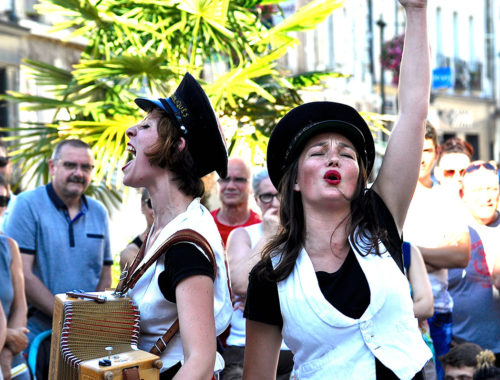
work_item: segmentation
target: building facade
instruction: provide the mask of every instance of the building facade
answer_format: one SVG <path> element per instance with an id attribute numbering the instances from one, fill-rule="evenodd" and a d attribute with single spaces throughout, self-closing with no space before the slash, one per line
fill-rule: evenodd
<path id="1" fill-rule="evenodd" d="M 458 136 L 470 142 L 475 149 L 475 158 L 500 161 L 499 94 L 499 68 L 500 36 L 497 36 L 500 20 L 500 2 L 496 0 L 482 0 L 475 2 L 433 0 L 428 3 L 429 35 L 431 50 L 432 86 L 428 119 L 436 126 L 442 140 L 452 136 Z M 347 75 L 347 78 L 333 80 L 327 84 L 326 92 L 311 94 L 311 98 L 318 98 L 341 101 L 351 104 L 361 110 L 397 114 L 396 86 L 393 73 L 385 68 L 382 76 L 381 59 L 382 44 L 404 34 L 404 12 L 397 0 L 347 0 L 343 7 L 333 12 L 324 23 L 315 30 L 302 33 L 298 36 L 302 43 L 280 62 L 293 73 L 319 70 L 334 70 Z M 294 6 L 303 6 L 305 0 L 298 0 L 285 4 L 285 13 L 293 12 Z M 381 141 L 385 140 L 384 136 L 379 136 Z"/>
<path id="2" fill-rule="evenodd" d="M 51 64 L 63 69 L 70 69 L 74 63 L 77 63 L 84 46 L 84 42 L 71 39 L 67 40 L 67 33 L 50 33 L 50 20 L 37 14 L 34 8 L 37 0 L 1 0 L 0 8 L 0 94 L 4 94 L 8 91 L 17 91 L 43 97 L 47 89 L 37 86 L 29 74 L 29 69 L 22 64 L 24 58 Z M 20 107 L 16 104 L 3 102 L 0 106 L 0 127 L 13 127 L 22 126 L 19 121 L 28 122 L 49 122 L 54 112 L 41 111 L 31 112 L 19 111 Z M 19 112 L 24 112 L 21 118 Z"/>

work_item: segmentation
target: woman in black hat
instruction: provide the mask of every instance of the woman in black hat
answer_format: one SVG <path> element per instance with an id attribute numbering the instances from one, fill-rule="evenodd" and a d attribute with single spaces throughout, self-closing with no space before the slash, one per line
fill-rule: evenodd
<path id="1" fill-rule="evenodd" d="M 399 0 L 406 12 L 406 34 L 399 89 L 400 116 L 391 136 L 379 174 L 371 189 L 366 189 L 368 176 L 373 166 L 375 154 L 373 139 L 367 125 L 357 111 L 347 105 L 329 102 L 315 102 L 302 105 L 289 112 L 277 125 L 270 138 L 268 149 L 268 167 L 271 180 L 281 194 L 280 219 L 283 227 L 264 250 L 262 261 L 251 271 L 245 313 L 247 319 L 244 379 L 270 379 L 274 376 L 282 336 L 294 355 L 293 379 L 411 379 L 419 376 L 422 368 L 432 355 L 421 337 L 413 311 L 409 286 L 402 269 L 401 248 L 401 233 L 404 220 L 418 177 L 429 97 L 429 49 L 427 41 L 426 0 Z"/>
<path id="2" fill-rule="evenodd" d="M 153 256 L 167 239 L 179 230 L 190 229 L 199 233 L 207 240 L 215 254 L 216 269 L 203 251 L 196 245 L 186 242 L 174 245 L 153 264 L 138 280 L 128 294 L 138 305 L 141 317 L 140 325 L 139 348 L 149 351 L 178 318 L 180 333 L 175 335 L 161 354 L 163 365 L 160 378 L 208 379 L 223 368 L 223 360 L 216 353 L 216 337 L 226 329 L 230 321 L 232 309 L 221 239 L 216 226 L 209 212 L 200 202 L 204 189 L 201 177 L 215 170 L 224 178 L 227 171 L 227 151 L 217 118 L 206 95 L 191 74 L 187 74 L 171 97 L 163 99 L 135 99 L 136 104 L 148 113 L 142 121 L 127 130 L 129 152 L 134 156 L 123 168 L 124 184 L 133 187 L 143 187 L 148 190 L 154 213 L 154 223 L 143 245 L 145 249 L 141 264 Z"/>

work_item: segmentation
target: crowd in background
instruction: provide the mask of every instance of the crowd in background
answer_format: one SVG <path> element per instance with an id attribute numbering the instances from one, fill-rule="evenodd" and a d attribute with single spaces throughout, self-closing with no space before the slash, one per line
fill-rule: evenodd
<path id="1" fill-rule="evenodd" d="M 414 300 L 414 312 L 418 318 L 423 337 L 434 353 L 434 359 L 427 371 L 429 378 L 453 379 L 452 375 L 447 375 L 447 367 L 471 367 L 471 372 L 482 365 L 450 365 L 450 355 L 461 347 L 474 342 L 478 354 L 487 349 L 495 355 L 481 367 L 499 365 L 500 347 L 500 255 L 497 250 L 500 243 L 500 220 L 498 212 L 499 186 L 497 164 L 493 161 L 473 161 L 474 153 L 469 143 L 455 137 L 438 144 L 436 130 L 428 123 L 418 185 L 408 213 L 403 235 L 410 249 L 403 249 L 406 269 Z M 227 177 L 219 179 L 217 189 L 221 207 L 211 212 L 226 245 L 233 292 L 234 311 L 230 329 L 219 339 L 218 346 L 226 361 L 225 379 L 238 379 L 242 376 L 245 335 L 243 312 L 249 273 L 258 260 L 260 251 L 279 225 L 278 207 L 279 199 L 277 191 L 269 180 L 267 170 L 254 168 L 253 180 L 250 165 L 238 157 L 229 161 Z M 26 213 L 33 213 L 12 206 L 15 197 L 10 191 L 11 164 L 8 158 L 7 148 L 4 143 L 0 148 L 1 157 L 0 176 L 0 212 L 4 234 L 1 239 L 2 306 L 7 328 L 2 328 L 2 350 L 0 355 L 3 377 L 8 379 L 12 370 L 18 374 L 15 379 L 29 378 L 29 371 L 21 365 L 26 361 L 22 354 L 28 345 L 27 315 L 32 319 L 41 311 L 35 307 L 37 294 L 29 290 L 33 268 L 33 253 L 30 249 L 28 240 L 17 237 L 18 242 L 7 236 L 19 236 L 23 229 L 4 215 L 8 206 L 10 218 L 17 218 L 18 223 L 26 224 Z M 80 187 L 83 191 L 90 180 L 91 168 L 84 165 L 72 165 L 73 155 L 62 161 L 62 167 L 53 171 L 52 186 Z M 142 190 L 141 209 L 147 222 L 147 229 L 138 235 L 120 255 L 120 264 L 130 263 L 142 244 L 152 223 L 153 215 L 147 191 Z M 278 378 L 288 378 L 293 364 L 292 354 L 283 343 Z M 29 325 L 32 334 L 30 342 L 39 334 L 50 328 L 51 318 L 47 312 L 45 326 Z M 93 290 L 100 289 L 96 285 L 102 278 L 102 268 L 112 263 L 102 257 L 100 266 L 93 276 Z M 109 249 L 107 226 L 96 234 L 104 249 Z M 57 283 L 53 272 L 41 276 L 50 284 Z M 259 210 L 250 209 L 250 198 L 252 192 Z M 66 270 L 57 274 L 58 278 L 74 279 Z M 66 148 L 87 151 L 86 146 L 66 146 Z M 73 215 L 68 211 L 69 220 L 78 219 L 80 210 Z M 74 288 L 54 289 L 53 294 Z M 29 222 L 35 225 L 41 221 L 35 217 Z M 62 169 L 67 176 L 60 180 Z M 53 166 L 62 159 L 55 157 Z M 79 236 L 73 230 L 69 235 Z M 106 213 L 100 217 L 107 220 Z"/>
<path id="2" fill-rule="evenodd" d="M 423 337 L 434 353 L 434 360 L 430 363 L 429 378 L 453 379 L 452 375 L 446 375 L 450 353 L 469 342 L 496 355 L 488 362 L 491 367 L 499 364 L 500 346 L 500 255 L 497 250 L 500 243 L 500 219 L 498 215 L 499 187 L 497 164 L 493 161 L 473 161 L 474 153 L 469 143 L 455 137 L 438 144 L 436 130 L 428 123 L 419 180 L 404 229 L 403 237 L 411 249 L 405 255 L 405 265 L 414 300 L 414 312 L 418 318 Z M 227 177 L 218 181 L 218 194 L 221 206 L 212 213 L 227 249 L 235 309 L 230 329 L 219 340 L 218 345 L 226 360 L 225 379 L 238 379 L 242 376 L 245 335 L 243 312 L 249 273 L 258 260 L 260 251 L 279 224 L 278 207 L 279 197 L 267 174 L 267 170 L 254 168 L 253 180 L 249 164 L 237 157 L 229 161 Z M 29 303 L 29 314 L 25 291 L 25 275 L 33 269 L 33 265 L 24 268 L 23 274 L 21 257 L 32 255 L 25 240 L 20 239 L 21 253 L 15 240 L 4 234 L 0 240 L 2 252 L 2 278 L 11 280 L 2 282 L 2 304 L 7 325 L 5 340 L 0 356 L 3 377 L 9 379 L 11 369 L 29 378 L 28 370 L 23 370 L 23 351 L 28 345 L 27 317 L 36 315 L 35 300 Z M 16 215 L 11 206 L 15 197 L 10 191 L 9 180 L 11 167 L 5 143 L 0 148 L 6 164 L 0 167 L 0 212 L 4 231 L 9 229 L 5 211 L 9 204 L 9 214 Z M 131 262 L 144 240 L 153 220 L 153 215 L 147 191 L 142 190 L 141 209 L 147 222 L 147 229 L 138 235 L 120 255 L 120 266 Z M 289 376 L 293 363 L 291 352 L 283 345 L 278 378 Z M 73 185 L 85 185 L 78 182 L 78 175 L 85 172 L 85 167 L 77 166 L 66 169 L 70 176 L 77 172 Z M 30 327 L 35 333 L 30 340 L 50 327 L 51 317 L 42 329 Z M 250 209 L 250 197 L 252 192 L 259 210 Z M 93 280 L 98 282 L 102 274 L 98 270 Z M 19 223 L 26 223 L 25 216 L 18 215 Z M 57 183 L 59 174 L 55 171 L 52 183 Z M 72 278 L 61 271 L 57 276 Z M 479 365 L 468 365 L 472 372 Z"/>

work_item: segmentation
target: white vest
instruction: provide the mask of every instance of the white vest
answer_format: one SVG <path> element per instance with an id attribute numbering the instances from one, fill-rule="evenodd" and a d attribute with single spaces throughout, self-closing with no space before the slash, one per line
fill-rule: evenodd
<path id="1" fill-rule="evenodd" d="M 217 274 L 214 284 L 214 312 L 217 335 L 221 334 L 229 324 L 232 312 L 232 306 L 228 286 L 227 273 L 225 265 L 225 258 L 221 238 L 214 221 L 208 210 L 202 206 L 197 198 L 190 204 L 185 212 L 179 215 L 163 228 L 159 236 L 147 252 L 142 262 L 144 262 L 153 255 L 170 236 L 177 231 L 186 228 L 195 230 L 206 238 L 213 250 L 217 261 Z M 150 267 L 138 281 L 135 286 L 127 293 L 139 307 L 140 315 L 140 324 L 139 349 L 149 351 L 158 338 L 164 334 L 177 318 L 177 311 L 176 304 L 166 300 L 158 285 L 158 277 L 164 270 L 164 255 L 156 263 Z M 184 358 L 180 334 L 176 334 L 169 343 L 166 349 L 161 355 L 163 363 L 163 370 L 167 369 L 179 362 L 184 362 Z M 223 370 L 224 362 L 218 354 L 214 371 Z"/>
<path id="2" fill-rule="evenodd" d="M 363 256 L 352 247 L 369 284 L 370 290 L 370 304 L 359 320 L 345 316 L 327 301 L 321 292 L 312 263 L 305 249 L 301 250 L 293 270 L 286 279 L 278 283 L 279 300 L 284 323 L 282 333 L 285 342 L 294 354 L 294 368 L 292 379 L 361 379 L 365 380 L 376 379 L 375 364 L 375 357 L 402 379 L 411 379 L 422 368 L 432 355 L 422 337 L 415 317 L 407 279 L 402 273 L 388 252 L 378 256 L 374 254 Z M 273 257 L 273 267 L 278 265 L 280 255 Z M 385 252 L 385 248 L 380 244 L 381 252 Z"/>

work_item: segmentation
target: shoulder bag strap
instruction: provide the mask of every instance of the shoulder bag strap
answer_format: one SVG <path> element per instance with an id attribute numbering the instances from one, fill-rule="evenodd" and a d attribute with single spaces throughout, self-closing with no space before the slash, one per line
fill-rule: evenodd
<path id="1" fill-rule="evenodd" d="M 128 288 L 132 288 L 138 280 L 152 264 L 172 246 L 178 243 L 186 242 L 195 244 L 202 249 L 209 259 L 213 267 L 215 279 L 217 272 L 217 265 L 215 255 L 209 243 L 202 235 L 195 231 L 190 229 L 185 229 L 179 231 L 172 235 L 152 257 L 132 275 Z M 150 350 L 149 352 L 159 356 L 166 348 L 168 343 L 179 330 L 179 321 L 177 318 L 169 329 L 156 342 Z"/>

